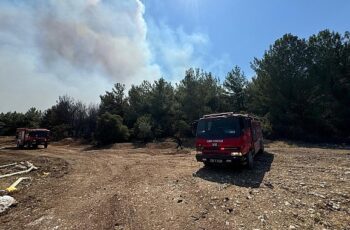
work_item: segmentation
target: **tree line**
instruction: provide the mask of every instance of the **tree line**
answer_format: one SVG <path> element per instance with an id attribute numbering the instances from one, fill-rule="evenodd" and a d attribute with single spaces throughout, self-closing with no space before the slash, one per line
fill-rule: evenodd
<path id="1" fill-rule="evenodd" d="M 17 127 L 45 127 L 50 129 L 55 139 L 67 137 L 82 137 L 103 144 L 136 139 L 145 141 L 177 135 L 184 136 L 192 136 L 192 123 L 205 114 L 230 111 L 253 114 L 261 119 L 265 136 L 272 138 L 287 138 L 311 141 L 349 141 L 350 113 L 350 32 L 342 34 L 325 30 L 306 39 L 287 34 L 275 41 L 260 59 L 255 58 L 251 65 L 256 74 L 249 81 L 243 71 L 236 65 L 222 80 L 205 70 L 191 68 L 186 71 L 182 80 L 174 85 L 162 78 L 153 82 L 145 81 L 138 85 L 134 85 L 127 91 L 123 84 L 116 83 L 112 90 L 100 96 L 101 101 L 99 105 L 87 105 L 68 96 L 61 96 L 52 107 L 43 112 L 31 107 L 26 113 L 9 112 L 0 114 L 0 128 L 3 135 L 12 135 Z"/>

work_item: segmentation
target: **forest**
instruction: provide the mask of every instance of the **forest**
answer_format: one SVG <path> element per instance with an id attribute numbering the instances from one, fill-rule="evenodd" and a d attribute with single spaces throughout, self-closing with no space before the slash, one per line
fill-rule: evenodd
<path id="1" fill-rule="evenodd" d="M 43 127 L 52 130 L 52 138 L 56 140 L 68 137 L 83 138 L 95 143 L 104 144 L 134 140 L 148 141 L 177 135 L 188 137 L 193 135 L 192 124 L 204 114 L 229 111 L 253 114 L 262 121 L 265 138 L 286 139 L 307 141 L 350 142 L 350 32 L 341 33 L 324 30 L 306 39 L 290 34 L 286 34 L 274 42 L 265 52 L 261 58 L 255 58 L 250 65 L 256 74 L 249 80 L 240 67 L 235 66 L 224 76 L 219 77 L 210 72 L 196 68 L 191 68 L 186 71 L 181 81 L 174 85 L 162 78 L 152 82 L 144 81 L 138 85 L 132 85 L 128 91 L 122 83 L 116 83 L 111 90 L 100 96 L 100 103 L 87 105 L 67 95 L 58 97 L 57 103 L 43 112 L 31 107 L 26 113 L 10 112 L 0 114 L 0 135 L 14 135 L 17 127 Z"/>

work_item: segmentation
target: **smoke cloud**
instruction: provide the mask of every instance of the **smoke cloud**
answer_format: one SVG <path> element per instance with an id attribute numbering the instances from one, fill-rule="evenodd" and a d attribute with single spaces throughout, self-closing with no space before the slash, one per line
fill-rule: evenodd
<path id="1" fill-rule="evenodd" d="M 94 103 L 99 102 L 99 95 L 112 88 L 115 82 L 125 83 L 127 87 L 133 84 L 138 84 L 143 80 L 152 81 L 162 76 L 168 77 L 173 82 L 181 78 L 186 68 L 202 65 L 201 54 L 196 50 L 204 50 L 210 40 L 203 34 L 186 34 L 181 28 L 174 30 L 163 24 L 158 25 L 152 22 L 146 23 L 144 16 L 145 7 L 140 0 L 107 1 L 97 0 L 85 0 L 63 1 L 56 0 L 18 1 L 8 1 L 0 1 L 0 112 L 15 111 L 24 112 L 32 106 L 43 110 L 53 105 L 60 95 L 67 94 L 86 103 Z"/>
<path id="2" fill-rule="evenodd" d="M 37 43 L 45 66 L 55 68 L 57 64 L 67 64 L 72 67 L 89 72 L 101 72 L 106 76 L 114 80 L 128 83 L 142 79 L 145 74 L 159 76 L 159 71 L 157 66 L 149 63 L 150 55 L 146 41 L 146 35 L 147 29 L 146 24 L 143 18 L 144 8 L 143 4 L 139 0 L 131 1 L 116 1 L 112 4 L 103 3 L 103 1 L 90 1 L 85 2 L 77 1 L 58 2 L 52 3 L 43 9 L 41 19 L 36 22 L 38 30 Z"/>
<path id="3" fill-rule="evenodd" d="M 54 104 L 59 95 L 68 94 L 85 102 L 98 102 L 99 95 L 110 89 L 115 82 L 121 82 L 127 85 L 138 83 L 144 79 L 153 80 L 161 76 L 158 65 L 151 63 L 151 56 L 146 39 L 147 27 L 143 17 L 144 7 L 140 1 L 136 0 L 110 2 L 94 0 L 82 1 L 49 1 L 44 0 L 40 1 L 4 1 L 0 3 L 0 102 L 0 112 L 11 111 L 24 111 L 33 106 L 44 110 Z"/>

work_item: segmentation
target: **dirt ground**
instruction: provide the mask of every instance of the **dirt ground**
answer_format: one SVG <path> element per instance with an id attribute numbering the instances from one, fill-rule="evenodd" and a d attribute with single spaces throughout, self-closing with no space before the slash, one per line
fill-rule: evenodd
<path id="1" fill-rule="evenodd" d="M 249 170 L 237 166 L 229 168 L 206 168 L 195 160 L 193 148 L 176 151 L 175 144 L 170 142 L 144 145 L 127 144 L 116 144 L 103 149 L 99 149 L 70 140 L 54 143 L 47 148 L 21 150 L 14 148 L 13 139 L 8 137 L 0 137 L 0 165 L 22 161 L 30 161 L 40 169 L 24 175 L 33 178 L 19 186 L 19 191 L 11 195 L 19 202 L 16 206 L 9 209 L 6 213 L 0 214 L 0 229 L 227 229 L 350 229 L 350 148 L 338 148 L 334 146 L 309 146 L 288 144 L 284 142 L 272 142 L 265 147 L 265 153 L 257 156 L 255 169 Z M 20 176 L 0 179 L 0 189 L 5 189 Z"/>

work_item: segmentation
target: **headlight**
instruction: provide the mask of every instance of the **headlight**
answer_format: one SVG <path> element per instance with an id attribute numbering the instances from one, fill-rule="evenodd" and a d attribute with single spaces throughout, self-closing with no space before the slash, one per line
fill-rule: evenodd
<path id="1" fill-rule="evenodd" d="M 231 156 L 242 156 L 242 153 L 240 152 L 231 152 Z"/>
<path id="2" fill-rule="evenodd" d="M 197 146 L 196 149 L 198 151 L 202 151 L 204 147 L 202 146 Z"/>
<path id="3" fill-rule="evenodd" d="M 197 154 L 202 154 L 203 146 L 197 146 L 196 149 Z"/>

